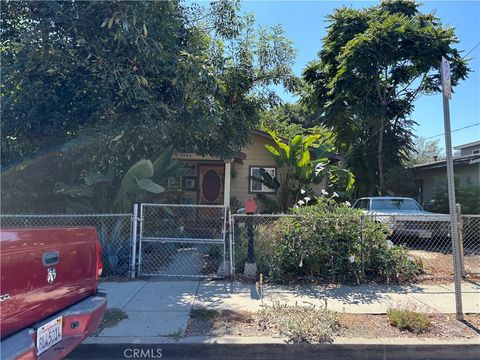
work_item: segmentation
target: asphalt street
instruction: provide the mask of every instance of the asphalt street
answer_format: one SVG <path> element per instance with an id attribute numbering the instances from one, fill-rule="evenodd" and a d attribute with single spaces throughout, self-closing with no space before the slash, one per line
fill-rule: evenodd
<path id="1" fill-rule="evenodd" d="M 361 360 L 454 360 L 478 360 L 480 356 L 480 345 L 342 345 L 274 344 L 155 344 L 85 344 L 80 346 L 66 358 L 72 360 L 83 359 L 96 360 L 155 359 L 176 360 L 199 359 L 222 360 L 227 359 L 231 360 L 242 359 L 256 360 L 273 359 L 284 359 Z"/>

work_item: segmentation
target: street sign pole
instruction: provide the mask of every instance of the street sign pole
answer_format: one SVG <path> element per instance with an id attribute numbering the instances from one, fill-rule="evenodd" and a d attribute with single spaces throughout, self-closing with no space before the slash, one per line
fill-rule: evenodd
<path id="1" fill-rule="evenodd" d="M 450 119 L 449 100 L 451 96 L 450 68 L 447 60 L 442 57 L 440 69 L 442 84 L 442 90 L 444 118 L 445 140 L 446 155 L 447 177 L 448 188 L 449 210 L 451 228 L 451 232 L 453 259 L 455 289 L 456 311 L 456 316 L 457 320 L 463 320 L 462 298 L 461 289 L 461 268 L 460 270 L 461 260 L 458 233 L 458 224 L 456 214 L 456 202 L 455 195 L 454 172 L 452 151 Z"/>

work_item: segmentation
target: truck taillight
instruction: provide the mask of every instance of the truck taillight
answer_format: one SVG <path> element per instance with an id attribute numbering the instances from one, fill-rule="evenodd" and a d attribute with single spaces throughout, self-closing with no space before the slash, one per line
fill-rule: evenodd
<path id="1" fill-rule="evenodd" d="M 99 241 L 96 241 L 96 278 L 97 282 L 99 280 L 103 270 L 103 266 L 101 258 L 102 256 L 102 250 L 101 245 Z"/>

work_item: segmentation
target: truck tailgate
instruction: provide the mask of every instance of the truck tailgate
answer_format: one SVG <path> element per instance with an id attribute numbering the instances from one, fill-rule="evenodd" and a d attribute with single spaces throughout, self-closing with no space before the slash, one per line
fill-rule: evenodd
<path id="1" fill-rule="evenodd" d="M 1 292 L 2 296 L 1 317 L 1 334 L 3 338 L 16 331 L 31 325 L 37 321 L 57 312 L 95 293 L 97 285 L 96 274 L 96 245 L 97 235 L 95 227 L 71 227 L 67 228 L 49 227 L 40 228 L 1 228 Z"/>

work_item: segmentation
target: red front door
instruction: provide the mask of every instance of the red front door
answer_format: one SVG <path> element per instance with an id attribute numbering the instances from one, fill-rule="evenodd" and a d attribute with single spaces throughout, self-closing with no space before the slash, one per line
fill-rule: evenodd
<path id="1" fill-rule="evenodd" d="M 224 165 L 199 165 L 199 189 L 200 187 L 199 202 L 200 204 L 223 205 L 224 201 Z"/>

